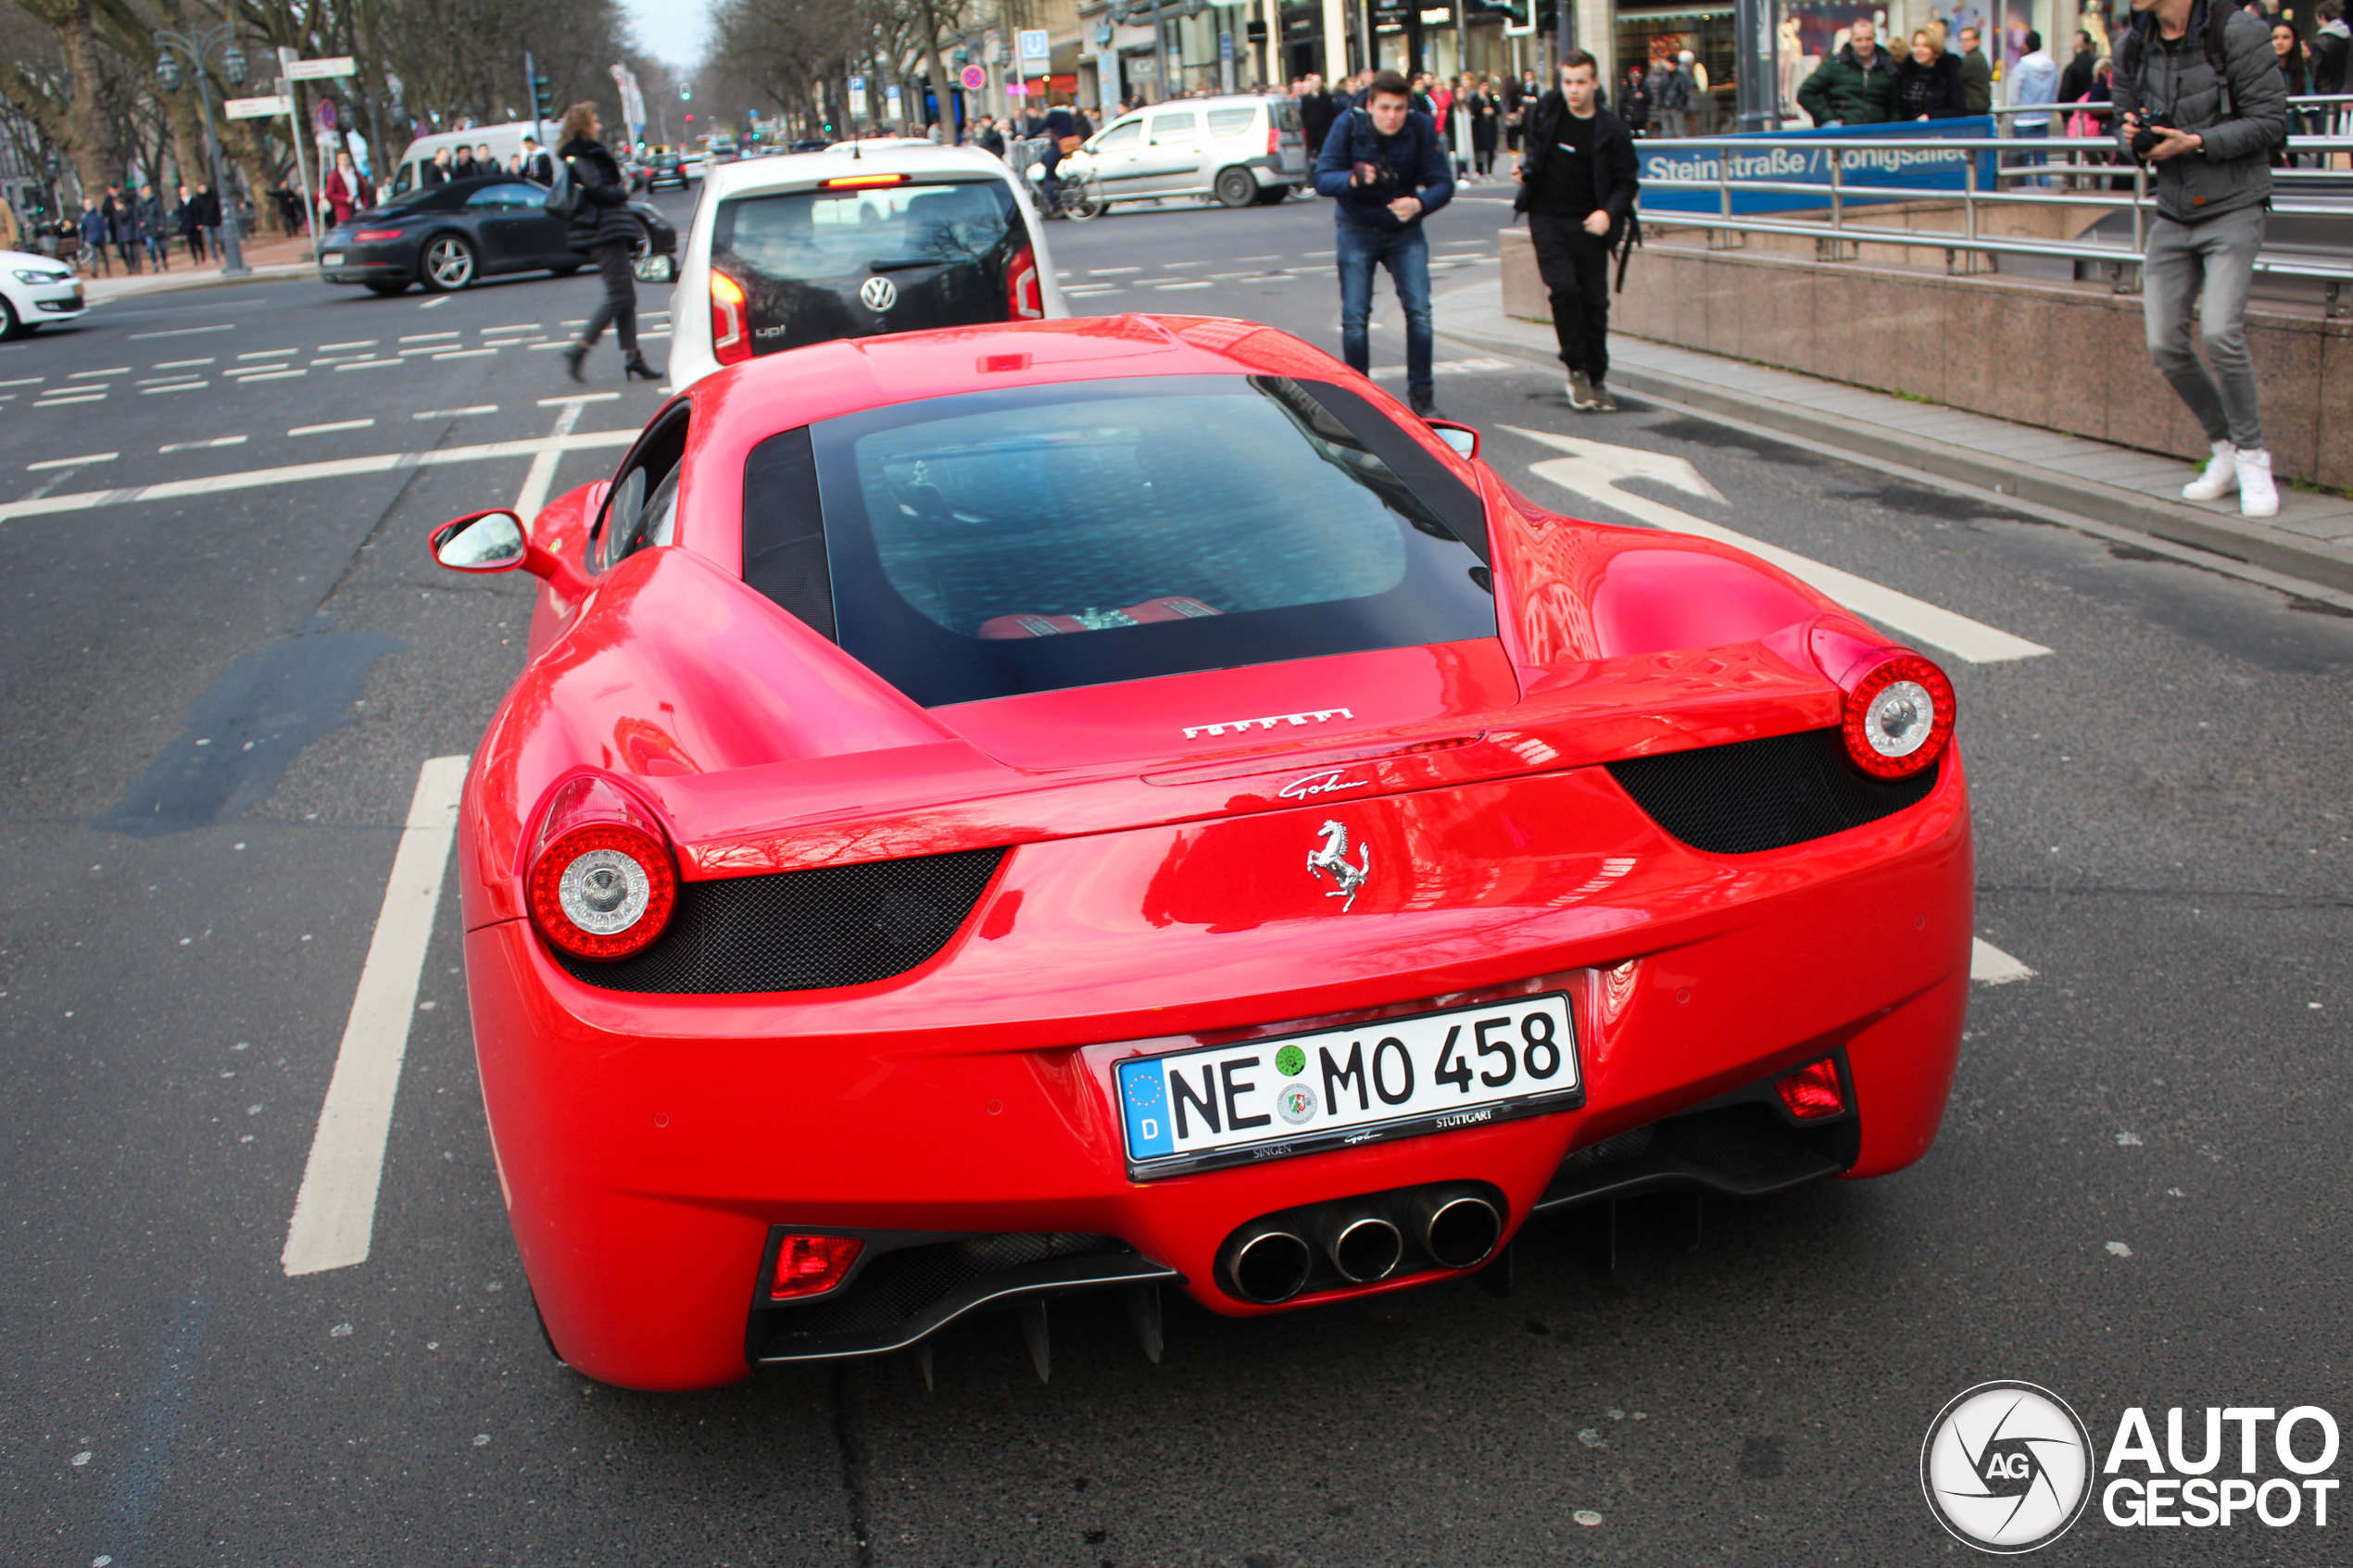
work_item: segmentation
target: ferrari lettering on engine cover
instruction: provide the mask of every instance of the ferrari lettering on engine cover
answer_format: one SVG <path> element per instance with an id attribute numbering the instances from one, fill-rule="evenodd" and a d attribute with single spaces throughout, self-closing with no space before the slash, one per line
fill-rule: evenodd
<path id="1" fill-rule="evenodd" d="M 1330 709 L 1184 727 L 1183 735 L 1189 739 L 1203 735 L 1215 736 L 1229 733 L 1239 734 L 1252 729 L 1272 730 L 1280 725 L 1303 726 L 1311 722 L 1323 723 L 1335 718 L 1353 719 L 1355 715 L 1347 708 Z"/>

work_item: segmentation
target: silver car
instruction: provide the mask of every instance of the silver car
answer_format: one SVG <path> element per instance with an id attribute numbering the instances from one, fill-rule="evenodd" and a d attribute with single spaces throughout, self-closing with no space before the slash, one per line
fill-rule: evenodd
<path id="1" fill-rule="evenodd" d="M 1234 95 L 1170 101 L 1118 118 L 1062 161 L 1056 172 L 1063 182 L 1082 182 L 1092 199 L 1107 203 L 1186 196 L 1214 196 L 1228 207 L 1277 203 L 1311 178 L 1306 148 L 1292 98 Z"/>

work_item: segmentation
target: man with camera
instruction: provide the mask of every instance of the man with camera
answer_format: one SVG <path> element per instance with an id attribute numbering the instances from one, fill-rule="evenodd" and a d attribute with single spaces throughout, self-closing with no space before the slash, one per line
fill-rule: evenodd
<path id="1" fill-rule="evenodd" d="M 2157 207 L 2144 250 L 2143 288 L 2146 338 L 2154 362 L 2203 429 L 2212 451 L 2202 475 L 2182 491 L 2186 499 L 2216 500 L 2236 490 L 2246 518 L 2271 518 L 2279 507 L 2270 455 L 2262 444 L 2256 374 L 2243 322 L 2272 188 L 2268 155 L 2287 135 L 2286 91 L 2271 45 L 2269 23 L 2224 0 L 2133 0 L 2133 22 L 2117 48 L 2113 86 L 2119 143 L 2156 170 Z M 2191 342 L 2194 307 L 2207 365 Z"/>
<path id="2" fill-rule="evenodd" d="M 1598 64 L 1589 52 L 1573 48 L 1562 58 L 1559 90 L 1547 93 L 1535 109 L 1528 146 L 1519 169 L 1516 210 L 1529 213 L 1533 249 L 1548 295 L 1571 406 L 1581 411 L 1616 411 L 1617 405 L 1604 384 L 1608 366 L 1606 339 L 1611 259 L 1614 247 L 1623 241 L 1638 186 L 1636 157 L 1627 125 L 1598 106 Z"/>
<path id="3" fill-rule="evenodd" d="M 1343 357 L 1359 374 L 1370 373 L 1369 320 L 1375 267 L 1387 268 L 1405 318 L 1408 401 L 1416 415 L 1434 417 L 1433 345 L 1428 246 L 1422 220 L 1452 199 L 1454 185 L 1450 160 L 1431 117 L 1411 108 L 1411 88 L 1398 72 L 1379 71 L 1354 105 L 1334 121 L 1325 139 L 1313 181 L 1318 194 L 1334 199 Z"/>

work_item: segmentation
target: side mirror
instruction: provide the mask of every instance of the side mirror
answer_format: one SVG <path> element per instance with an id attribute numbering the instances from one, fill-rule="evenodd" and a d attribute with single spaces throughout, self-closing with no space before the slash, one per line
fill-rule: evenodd
<path id="1" fill-rule="evenodd" d="M 430 546 L 437 563 L 449 570 L 471 572 L 490 572 L 513 570 L 524 564 L 527 543 L 521 519 L 510 509 L 493 509 L 456 519 L 436 528 L 430 536 Z"/>
<path id="2" fill-rule="evenodd" d="M 1430 420 L 1426 421 L 1429 429 L 1458 456 L 1466 460 L 1477 458 L 1481 438 L 1474 428 L 1450 420 Z"/>
<path id="3" fill-rule="evenodd" d="M 635 277 L 640 282 L 658 284 L 674 283 L 677 276 L 677 263 L 674 255 L 667 253 L 655 253 L 637 258 L 634 265 Z"/>

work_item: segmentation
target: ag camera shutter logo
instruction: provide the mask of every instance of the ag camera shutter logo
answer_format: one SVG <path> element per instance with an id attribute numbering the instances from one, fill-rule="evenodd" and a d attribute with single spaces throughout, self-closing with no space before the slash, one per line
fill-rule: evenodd
<path id="1" fill-rule="evenodd" d="M 2088 1432 L 2071 1409 L 2057 1396 L 2032 1384 L 2005 1381 L 1978 1385 L 1950 1400 L 1931 1423 L 1921 1451 L 1921 1487 L 1939 1524 L 1963 1543 L 1993 1554 L 2020 1554 L 2037 1549 L 2064 1535 L 2081 1517 L 2090 1498 L 2093 1462 Z"/>

